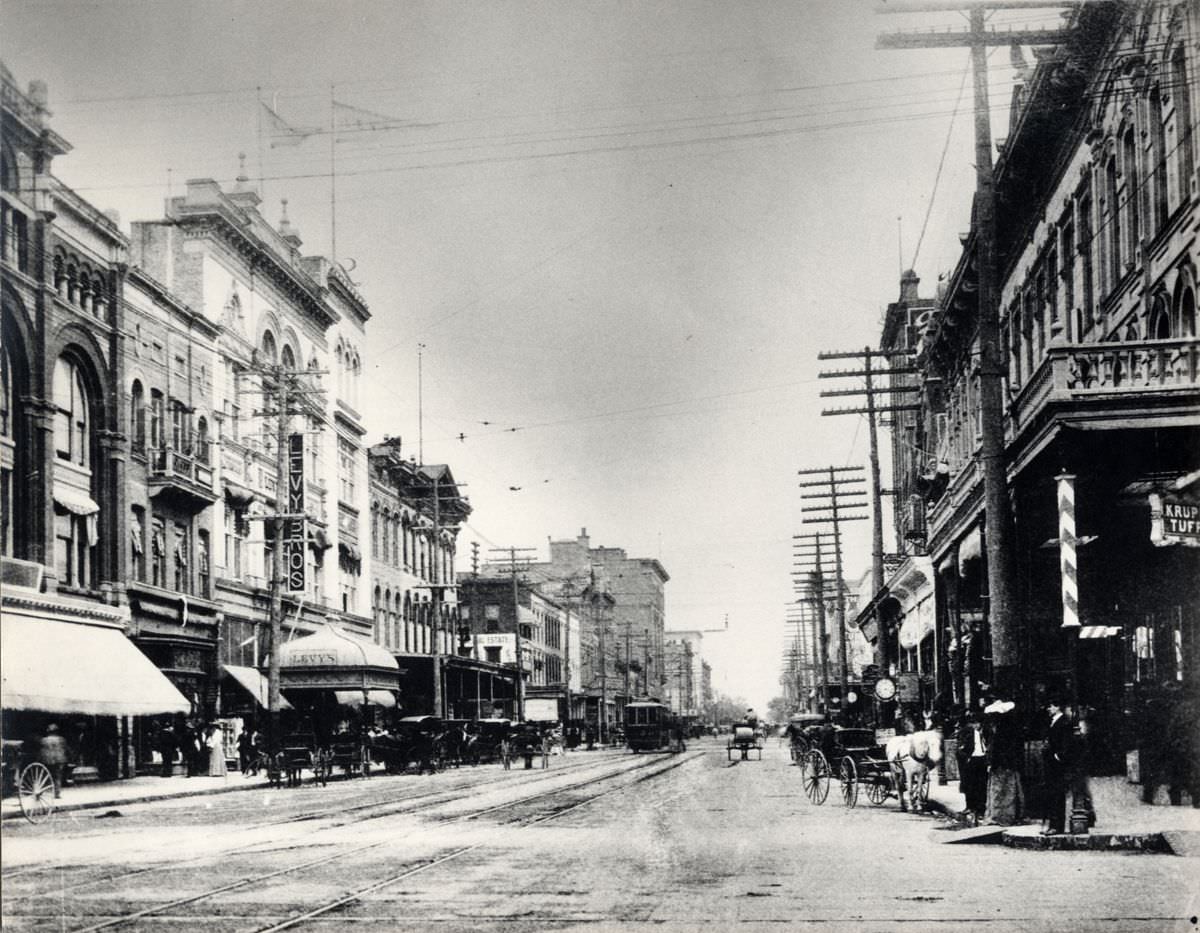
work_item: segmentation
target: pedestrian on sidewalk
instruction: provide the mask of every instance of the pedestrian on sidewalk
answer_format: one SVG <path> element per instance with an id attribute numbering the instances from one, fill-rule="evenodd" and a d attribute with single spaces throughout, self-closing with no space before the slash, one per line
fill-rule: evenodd
<path id="1" fill-rule="evenodd" d="M 964 814 L 969 821 L 977 825 L 986 813 L 988 780 L 987 745 L 984 735 L 983 718 L 979 709 L 972 709 L 964 715 L 956 735 L 956 754 L 959 770 L 960 788 L 965 800 Z"/>
<path id="2" fill-rule="evenodd" d="M 170 722 L 165 722 L 158 733 L 158 748 L 161 758 L 161 777 L 172 777 L 176 753 L 176 737 Z"/>
<path id="3" fill-rule="evenodd" d="M 1025 802 L 1021 775 L 1024 749 L 1023 736 L 1014 701 L 1005 696 L 1000 696 L 983 709 L 988 727 L 985 734 L 988 751 L 987 821 L 995 825 L 1009 826 L 1020 824 L 1024 818 Z"/>
<path id="4" fill-rule="evenodd" d="M 227 768 L 223 744 L 223 731 L 218 724 L 210 724 L 207 729 L 206 742 L 208 746 L 208 764 L 207 774 L 211 777 L 227 777 Z"/>
<path id="5" fill-rule="evenodd" d="M 256 771 L 253 767 L 254 747 L 254 736 L 248 726 L 243 727 L 237 739 L 237 745 L 239 764 L 239 770 L 244 776 L 248 776 Z"/>
<path id="6" fill-rule="evenodd" d="M 67 745 L 56 724 L 52 723 L 46 726 L 45 734 L 40 740 L 38 748 L 38 760 L 48 768 L 52 778 L 55 799 L 60 797 L 64 770 L 67 759 Z"/>
<path id="7" fill-rule="evenodd" d="M 1043 752 L 1044 798 L 1046 806 L 1047 826 L 1042 835 L 1056 835 L 1065 832 L 1066 808 L 1066 797 L 1069 779 L 1074 770 L 1076 762 L 1074 730 L 1072 724 L 1065 714 L 1065 701 L 1057 694 L 1048 699 L 1046 709 L 1050 720 Z"/>

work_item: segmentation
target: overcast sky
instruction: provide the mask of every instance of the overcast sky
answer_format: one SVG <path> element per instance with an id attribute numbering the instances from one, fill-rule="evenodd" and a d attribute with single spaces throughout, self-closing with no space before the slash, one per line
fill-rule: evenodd
<path id="1" fill-rule="evenodd" d="M 861 416 L 821 417 L 820 388 L 845 387 L 818 377 L 817 352 L 877 345 L 883 307 L 897 298 L 900 266 L 911 266 L 931 198 L 934 206 L 915 266 L 926 294 L 957 259 L 973 183 L 970 86 L 957 110 L 967 51 L 875 51 L 875 35 L 888 29 L 963 27 L 959 13 L 883 16 L 855 0 L 754 2 L 361 2 L 181 0 L 2 0 L 0 54 L 18 82 L 47 81 L 54 128 L 75 146 L 54 171 L 101 209 L 118 209 L 123 223 L 161 216 L 163 198 L 196 176 L 233 184 L 242 152 L 274 222 L 284 196 L 308 254 L 333 251 L 330 170 L 336 175 L 336 251 L 372 307 L 366 358 L 369 436 L 401 435 L 408 453 L 418 453 L 417 353 L 423 343 L 424 460 L 449 463 L 475 508 L 459 547 L 539 547 L 588 529 L 592 543 L 660 559 L 668 572 L 667 627 L 730 630 L 705 640 L 716 687 L 763 708 L 777 692 L 791 582 L 792 536 L 802 532 L 797 469 L 867 463 L 867 429 Z M 992 54 L 993 137 L 1004 135 L 1012 72 L 1007 48 Z M 321 130 L 293 147 L 272 147 L 259 118 L 259 98 L 299 130 Z M 847 535 L 846 566 L 855 577 L 869 566 L 869 522 Z M 371 113 L 345 119 L 331 146 L 331 101 Z M 1056 13 L 1030 12 L 995 20 L 1050 26 Z"/>

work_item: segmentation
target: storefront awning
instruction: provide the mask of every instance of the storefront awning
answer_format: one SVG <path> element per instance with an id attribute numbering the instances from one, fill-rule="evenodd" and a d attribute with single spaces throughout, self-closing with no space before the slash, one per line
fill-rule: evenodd
<path id="1" fill-rule="evenodd" d="M 340 690 L 335 692 L 337 702 L 342 705 L 357 706 L 368 704 L 379 706 L 385 708 L 394 708 L 396 704 L 396 699 L 393 693 L 385 690 L 368 690 L 364 701 L 364 692 L 360 690 Z"/>
<path id="2" fill-rule="evenodd" d="M 65 510 L 79 516 L 88 516 L 99 512 L 99 505 L 85 492 L 57 481 L 54 485 L 53 494 L 54 501 Z"/>
<path id="3" fill-rule="evenodd" d="M 190 703 L 118 627 L 103 624 L 77 623 L 7 614 L 0 624 L 0 702 L 5 708 L 98 715 L 149 715 L 191 711 Z"/>
<path id="4" fill-rule="evenodd" d="M 254 698 L 260 707 L 268 709 L 269 685 L 268 678 L 264 676 L 255 668 L 235 665 L 223 665 L 224 672 Z M 280 696 L 280 709 L 292 709 L 291 705 L 286 698 Z"/>
<path id="5" fill-rule="evenodd" d="M 1079 639 L 1103 638 L 1112 637 L 1120 635 L 1122 631 L 1121 626 L 1082 626 L 1078 632 Z"/>

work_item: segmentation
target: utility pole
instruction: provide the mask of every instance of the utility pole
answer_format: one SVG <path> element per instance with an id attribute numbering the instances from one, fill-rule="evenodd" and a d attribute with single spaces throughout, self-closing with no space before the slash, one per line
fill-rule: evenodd
<path id="1" fill-rule="evenodd" d="M 877 49 L 969 47 L 973 69 L 976 185 L 974 229 L 977 253 L 978 331 L 980 363 L 981 460 L 984 478 L 985 528 L 988 586 L 988 624 L 992 642 L 994 680 L 1001 689 L 1015 689 L 1020 653 L 1015 621 L 1014 587 L 1013 521 L 1009 506 L 1004 448 L 1003 356 L 999 338 L 999 307 L 997 283 L 995 199 L 986 50 L 990 46 L 1051 45 L 1061 43 L 1072 34 L 1066 29 L 1036 29 L 999 32 L 985 29 L 985 13 L 1000 9 L 1074 8 L 1079 3 L 1044 0 L 987 0 L 977 3 L 928 2 L 913 4 L 887 4 L 878 12 L 905 13 L 950 10 L 967 11 L 969 26 L 968 31 L 884 34 L 877 41 Z"/>
<path id="2" fill-rule="evenodd" d="M 863 377 L 864 387 L 859 389 L 821 390 L 820 397 L 866 395 L 866 406 L 822 410 L 822 416 L 866 413 L 869 428 L 870 470 L 872 501 L 873 538 L 872 550 L 873 596 L 884 587 L 882 498 L 883 492 L 880 479 L 876 416 L 878 412 L 920 411 L 921 406 L 917 404 L 876 404 L 876 396 L 918 392 L 919 386 L 875 386 L 873 378 L 880 375 L 910 375 L 919 373 L 915 367 L 900 367 L 872 368 L 872 359 L 881 357 L 890 362 L 890 358 L 897 354 L 893 351 L 877 351 L 867 347 L 860 351 L 847 352 L 831 351 L 818 353 L 818 360 L 845 359 L 861 360 L 863 368 L 859 370 L 828 371 L 819 373 L 819 378 Z M 879 625 L 875 648 L 875 663 L 884 671 L 888 663 L 887 646 L 882 627 Z"/>
<path id="3" fill-rule="evenodd" d="M 806 562 L 806 566 L 795 565 L 805 573 L 803 587 L 813 602 L 815 611 L 811 620 L 815 627 L 813 637 L 817 650 L 817 662 L 819 673 L 818 696 L 822 711 L 827 711 L 829 706 L 828 688 L 829 680 L 828 642 L 826 604 L 825 568 L 821 539 L 830 537 L 828 531 L 792 536 L 796 540 L 808 543 L 796 546 L 797 556 Z"/>
<path id="4" fill-rule="evenodd" d="M 849 662 L 846 649 L 844 582 L 841 537 L 841 524 L 848 521 L 866 520 L 867 516 L 859 512 L 844 514 L 843 510 L 865 508 L 866 501 L 858 498 L 866 493 L 857 485 L 865 482 L 861 467 L 829 467 L 797 471 L 803 476 L 825 476 L 824 480 L 805 480 L 799 484 L 802 488 L 819 488 L 821 492 L 801 494 L 801 499 L 820 499 L 820 505 L 800 508 L 802 513 L 818 513 L 802 520 L 807 524 L 832 524 L 832 528 L 836 581 L 836 607 L 841 657 L 841 705 L 845 708 L 849 679 Z"/>
<path id="5" fill-rule="evenodd" d="M 260 380 L 264 406 L 259 415 L 275 418 L 276 489 L 274 514 L 266 519 L 271 522 L 274 540 L 270 572 L 269 633 L 267 707 L 267 748 L 276 752 L 280 735 L 280 710 L 282 703 L 280 683 L 280 651 L 282 647 L 283 598 L 285 589 L 303 594 L 306 584 L 303 560 L 306 530 L 303 489 L 304 485 L 302 435 L 298 435 L 297 450 L 292 450 L 291 417 L 298 412 L 292 409 L 312 395 L 319 395 L 323 390 L 300 377 L 321 376 L 323 371 L 311 370 L 295 371 L 270 363 L 257 363 L 254 367 Z M 292 569 L 288 565 L 285 543 L 297 536 L 301 543 L 300 565 Z"/>
<path id="6" fill-rule="evenodd" d="M 521 632 L 519 586 L 517 576 L 518 569 L 517 554 L 521 552 L 535 552 L 536 548 L 508 547 L 510 548 L 492 548 L 489 552 L 507 554 L 509 558 L 514 614 L 514 626 L 516 665 L 516 681 L 515 694 L 517 721 L 524 722 L 524 693 L 523 650 Z"/>

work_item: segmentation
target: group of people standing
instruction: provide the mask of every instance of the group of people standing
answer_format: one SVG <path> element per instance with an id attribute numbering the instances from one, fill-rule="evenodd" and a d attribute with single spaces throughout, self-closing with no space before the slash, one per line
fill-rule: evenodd
<path id="1" fill-rule="evenodd" d="M 201 776 L 226 776 L 226 768 L 222 729 L 218 724 L 200 722 L 180 718 L 175 721 L 161 723 L 155 743 L 161 759 L 161 776 L 172 777 L 177 763 L 183 763 L 186 777 Z"/>
<path id="2" fill-rule="evenodd" d="M 1075 808 L 1085 812 L 1090 826 L 1096 821 L 1087 784 L 1084 723 L 1076 717 L 1065 698 L 1053 694 L 1045 700 L 1044 740 L 1040 775 L 1032 801 L 1026 792 L 1025 730 L 1015 702 L 1007 697 L 995 698 L 961 716 L 955 733 L 960 789 L 965 799 L 965 816 L 974 823 L 985 822 L 997 825 L 1018 825 L 1028 815 L 1041 815 L 1046 821 L 1045 835 L 1057 834 L 1066 831 L 1066 804 L 1069 791 Z"/>

